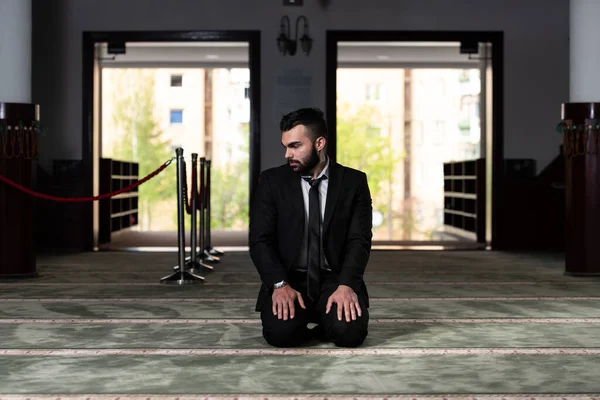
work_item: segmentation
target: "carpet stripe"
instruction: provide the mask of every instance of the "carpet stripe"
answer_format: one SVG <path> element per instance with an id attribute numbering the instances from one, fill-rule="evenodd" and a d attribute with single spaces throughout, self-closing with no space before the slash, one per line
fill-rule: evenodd
<path id="1" fill-rule="evenodd" d="M 256 302 L 256 298 L 193 298 L 191 297 L 183 298 L 95 298 L 66 297 L 62 298 L 0 298 L 0 303 L 136 303 L 140 302 L 157 303 L 211 303 L 234 302 Z M 585 296 L 559 297 L 504 297 L 417 297 L 395 298 L 371 298 L 370 301 L 374 303 L 384 303 L 391 302 L 395 303 L 406 302 L 455 301 L 562 301 L 600 301 L 600 297 Z"/>
<path id="2" fill-rule="evenodd" d="M 419 394 L 391 395 L 387 396 L 377 395 L 356 395 L 292 394 L 287 395 L 269 394 L 233 394 L 229 395 L 217 394 L 184 395 L 130 394 L 36 394 L 32 395 L 26 394 L 0 394 L 0 400 L 340 400 L 344 399 L 355 400 L 539 400 L 600 400 L 600 394 L 545 394 L 527 393 L 525 394 L 470 394 L 466 395 L 458 394 L 446 394 L 427 395 Z"/>
<path id="3" fill-rule="evenodd" d="M 106 356 L 231 356 L 401 356 L 405 357 L 432 356 L 444 356 L 457 355 L 461 356 L 476 355 L 513 355 L 517 356 L 532 355 L 551 355 L 580 356 L 587 355 L 596 356 L 600 355 L 600 348 L 388 348 L 331 349 L 315 348 L 295 348 L 291 349 L 277 348 L 265 348 L 261 349 L 12 349 L 0 350 L 0 356 L 13 357 L 34 357 L 57 356 L 73 357 Z"/>
<path id="4" fill-rule="evenodd" d="M 158 318 L 150 319 L 141 318 L 135 319 L 117 319 L 113 318 L 101 319 L 73 318 L 59 318 L 45 319 L 37 318 L 33 319 L 23 318 L 17 319 L 0 319 L 0 324 L 46 324 L 50 325 L 57 324 L 156 324 L 160 325 L 177 324 L 203 325 L 208 324 L 213 324 L 217 325 L 222 324 L 261 324 L 260 318 L 252 319 L 156 319 Z M 437 318 L 407 319 L 391 318 L 389 319 L 370 319 L 369 324 L 600 324 L 600 318 L 490 318 L 468 319 Z"/>

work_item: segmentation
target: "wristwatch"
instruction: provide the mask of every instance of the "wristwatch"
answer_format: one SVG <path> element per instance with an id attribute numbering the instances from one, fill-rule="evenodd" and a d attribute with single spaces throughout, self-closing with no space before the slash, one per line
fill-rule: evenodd
<path id="1" fill-rule="evenodd" d="M 283 287 L 289 284 L 284 280 L 281 281 L 276 283 L 273 286 L 274 289 L 278 289 Z"/>

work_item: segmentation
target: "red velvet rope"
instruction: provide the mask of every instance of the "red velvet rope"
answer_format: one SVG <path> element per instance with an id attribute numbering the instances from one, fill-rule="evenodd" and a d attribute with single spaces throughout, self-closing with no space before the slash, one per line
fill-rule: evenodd
<path id="1" fill-rule="evenodd" d="M 16 183 L 1 175 L 0 176 L 0 180 L 32 196 L 48 200 L 67 203 L 82 202 L 86 202 L 100 200 L 111 197 L 130 190 L 142 184 L 162 172 L 173 160 L 173 158 L 165 163 L 159 168 L 142 179 L 126 187 L 113 192 L 91 197 L 71 198 L 53 196 L 35 192 Z"/>

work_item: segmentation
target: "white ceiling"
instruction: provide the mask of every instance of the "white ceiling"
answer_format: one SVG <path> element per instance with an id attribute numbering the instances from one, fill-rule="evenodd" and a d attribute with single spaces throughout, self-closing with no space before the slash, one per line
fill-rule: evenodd
<path id="1" fill-rule="evenodd" d="M 107 54 L 106 44 L 100 45 L 100 58 L 104 67 L 126 67 L 137 66 L 158 67 L 227 66 L 248 66 L 248 43 L 232 42 L 156 42 L 154 43 L 128 43 L 126 47 L 126 54 L 116 55 L 113 60 L 111 55 Z M 467 68 L 477 66 L 477 60 L 470 60 L 467 54 L 460 54 L 458 42 L 341 42 L 338 46 L 338 62 L 340 67 L 394 67 L 398 68 L 417 67 L 444 67 Z M 306 57 L 300 50 L 295 57 Z M 272 46 L 276 46 L 275 39 Z"/>

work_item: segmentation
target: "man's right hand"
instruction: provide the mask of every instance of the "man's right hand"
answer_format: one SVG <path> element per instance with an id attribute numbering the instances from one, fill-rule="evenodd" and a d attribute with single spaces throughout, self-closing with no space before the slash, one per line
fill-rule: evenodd
<path id="1" fill-rule="evenodd" d="M 306 309 L 303 299 L 300 293 L 292 288 L 288 285 L 278 289 L 274 289 L 272 297 L 272 308 L 273 314 L 278 316 L 278 319 L 288 320 L 288 318 L 293 319 L 295 315 L 295 301 L 297 300 L 302 308 Z"/>

